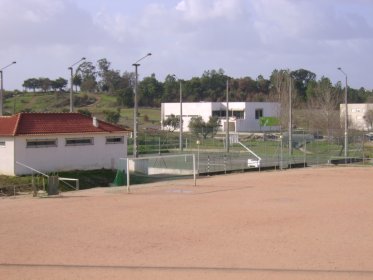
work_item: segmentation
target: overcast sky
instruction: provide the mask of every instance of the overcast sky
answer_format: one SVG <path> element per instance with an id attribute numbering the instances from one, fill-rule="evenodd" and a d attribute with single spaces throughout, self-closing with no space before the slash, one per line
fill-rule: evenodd
<path id="1" fill-rule="evenodd" d="M 84 56 L 93 62 L 106 57 L 112 64 L 112 68 L 122 71 L 134 71 L 132 64 L 150 51 L 153 55 L 142 61 L 139 69 L 140 79 L 153 73 L 162 82 L 167 74 L 175 74 L 182 79 L 200 76 L 206 70 L 222 68 L 228 76 L 237 78 L 247 76 L 255 79 L 259 74 L 268 79 L 273 69 L 306 69 L 316 73 L 318 79 L 324 75 L 331 78 L 332 82 L 344 81 L 344 75 L 336 69 L 341 66 L 348 76 L 349 84 L 355 88 L 373 89 L 373 1 L 367 0 L 147 0 L 0 0 L 0 69 L 15 60 L 17 64 L 4 70 L 4 87 L 9 90 L 22 88 L 23 80 L 33 77 L 69 78 L 68 67 Z"/>

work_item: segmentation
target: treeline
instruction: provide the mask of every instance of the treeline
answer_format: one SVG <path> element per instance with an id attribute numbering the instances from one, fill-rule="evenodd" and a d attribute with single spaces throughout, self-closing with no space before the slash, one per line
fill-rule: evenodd
<path id="1" fill-rule="evenodd" d="M 139 106 L 159 107 L 162 102 L 179 102 L 179 87 L 181 82 L 184 102 L 215 101 L 226 101 L 226 84 L 229 80 L 229 101 L 272 101 L 277 102 L 285 99 L 290 86 L 295 100 L 295 106 L 304 107 L 311 104 L 315 105 L 326 96 L 334 99 L 332 103 L 337 107 L 343 92 L 344 85 L 339 82 L 333 85 L 328 77 L 317 78 L 315 73 L 305 69 L 299 69 L 294 71 L 286 70 L 274 70 L 268 80 L 261 75 L 256 78 L 247 77 L 234 78 L 225 74 L 224 69 L 206 71 L 199 77 L 194 77 L 189 80 L 178 80 L 175 75 L 169 74 L 164 81 L 159 81 L 154 74 L 139 81 L 138 94 Z M 97 61 L 96 63 L 85 61 L 78 66 L 73 77 L 74 90 L 79 91 L 105 93 L 117 96 L 117 107 L 133 107 L 133 89 L 135 76 L 133 72 L 122 72 L 111 68 L 111 63 L 105 58 Z M 26 89 L 44 91 L 54 90 L 65 91 L 69 81 L 62 78 L 51 80 L 47 78 L 33 78 L 25 81 L 23 85 Z M 348 103 L 355 103 L 372 102 L 372 92 L 362 88 L 358 89 L 348 88 Z"/>
<path id="2" fill-rule="evenodd" d="M 39 78 L 30 78 L 24 81 L 23 86 L 25 90 L 31 90 L 34 92 L 38 91 L 47 92 L 51 90 L 56 91 L 64 91 L 68 83 L 67 79 L 61 78 L 61 77 L 55 80 L 52 80 L 48 78 L 41 77 Z"/>

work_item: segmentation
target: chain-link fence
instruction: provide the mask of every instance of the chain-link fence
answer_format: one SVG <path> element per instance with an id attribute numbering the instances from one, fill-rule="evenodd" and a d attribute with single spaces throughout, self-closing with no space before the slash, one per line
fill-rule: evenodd
<path id="1" fill-rule="evenodd" d="M 297 167 L 303 167 L 315 165 L 334 164 L 372 164 L 371 159 L 373 155 L 373 142 L 369 141 L 366 132 L 349 132 L 347 156 L 344 149 L 345 138 L 340 131 L 330 131 L 325 135 L 318 133 L 309 133 L 305 131 L 296 131 L 291 136 L 291 150 L 289 146 L 289 137 L 287 133 L 274 132 L 258 133 L 244 133 L 238 134 L 230 133 L 228 149 L 226 143 L 226 133 L 209 135 L 205 138 L 195 134 L 184 133 L 182 139 L 183 153 L 195 153 L 199 173 L 209 173 L 270 169 L 279 169 Z M 181 153 L 179 132 L 152 133 L 138 134 L 138 145 L 139 155 Z M 133 141 L 129 138 L 128 147 L 128 155 L 132 154 Z"/>

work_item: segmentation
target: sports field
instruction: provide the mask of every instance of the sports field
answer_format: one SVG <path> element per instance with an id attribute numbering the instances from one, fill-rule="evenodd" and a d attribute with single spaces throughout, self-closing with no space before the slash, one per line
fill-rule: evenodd
<path id="1" fill-rule="evenodd" d="M 373 279 L 373 167 L 324 167 L 271 172 L 255 172 L 208 177 L 197 180 L 197 187 L 193 187 L 193 180 L 171 181 L 133 188 L 131 194 L 127 194 L 124 188 L 102 188 L 66 193 L 59 197 L 43 198 L 21 197 L 0 199 L 0 279 L 203 279 Z"/>

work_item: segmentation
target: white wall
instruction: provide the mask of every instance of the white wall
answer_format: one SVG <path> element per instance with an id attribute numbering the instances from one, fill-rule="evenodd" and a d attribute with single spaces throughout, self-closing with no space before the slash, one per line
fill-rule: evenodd
<path id="1" fill-rule="evenodd" d="M 182 103 L 183 125 L 183 131 L 186 132 L 190 130 L 188 126 L 191 118 L 197 116 L 201 116 L 204 121 L 207 122 L 212 113 L 212 102 L 202 102 L 190 103 L 186 102 Z M 161 118 L 162 121 L 172 114 L 176 116 L 180 116 L 180 103 L 162 103 Z M 166 129 L 165 128 L 162 124 L 162 129 Z"/>
<path id="2" fill-rule="evenodd" d="M 361 130 L 367 130 L 371 129 L 366 122 L 364 118 L 364 116 L 368 110 L 373 110 L 373 104 L 347 104 L 348 110 L 348 114 L 349 128 L 351 128 Z M 342 126 L 344 126 L 345 110 L 345 104 L 340 104 L 340 118 Z"/>
<path id="3" fill-rule="evenodd" d="M 230 122 L 236 122 L 235 131 L 238 132 L 265 131 L 274 130 L 278 130 L 280 127 L 259 127 L 259 120 L 255 119 L 255 109 L 263 109 L 263 116 L 268 117 L 278 117 L 280 110 L 280 104 L 272 102 L 229 102 L 229 110 L 243 110 L 245 119 L 238 119 L 230 118 Z M 226 102 L 197 102 L 195 103 L 183 103 L 183 131 L 187 132 L 189 130 L 188 126 L 190 121 L 193 116 L 201 116 L 206 123 L 214 110 L 226 110 Z M 169 115 L 173 114 L 176 116 L 180 116 L 180 103 L 162 103 L 161 118 L 162 120 L 166 119 Z M 224 116 L 221 120 L 222 129 L 224 127 L 225 119 Z"/>
<path id="4" fill-rule="evenodd" d="M 14 175 L 14 138 L 12 137 L 0 137 L 0 142 L 5 142 L 5 146 L 0 146 L 0 174 L 5 175 Z"/>
<path id="5" fill-rule="evenodd" d="M 259 123 L 259 119 L 255 119 L 255 113 L 256 109 L 263 109 L 263 117 L 279 117 L 280 105 L 279 103 L 263 102 L 247 102 L 245 109 L 245 119 L 237 120 L 236 128 L 237 132 L 257 131 L 261 131 L 278 130 L 280 127 L 260 127 Z"/>
<path id="6" fill-rule="evenodd" d="M 127 157 L 127 138 L 122 134 L 97 134 L 93 135 L 85 134 L 83 135 L 34 136 L 20 136 L 16 137 L 15 146 L 16 152 L 15 156 L 16 160 L 33 168 L 42 172 L 53 172 L 79 169 L 80 170 L 86 170 L 106 168 L 116 168 L 117 159 Z M 26 148 L 26 139 L 57 139 L 58 143 L 56 147 L 30 148 Z M 94 137 L 94 145 L 65 146 L 65 138 L 81 138 L 84 137 Z M 116 144 L 106 144 L 106 136 L 124 136 L 124 143 Z M 16 164 L 15 169 L 16 175 L 31 173 L 26 168 Z"/>

